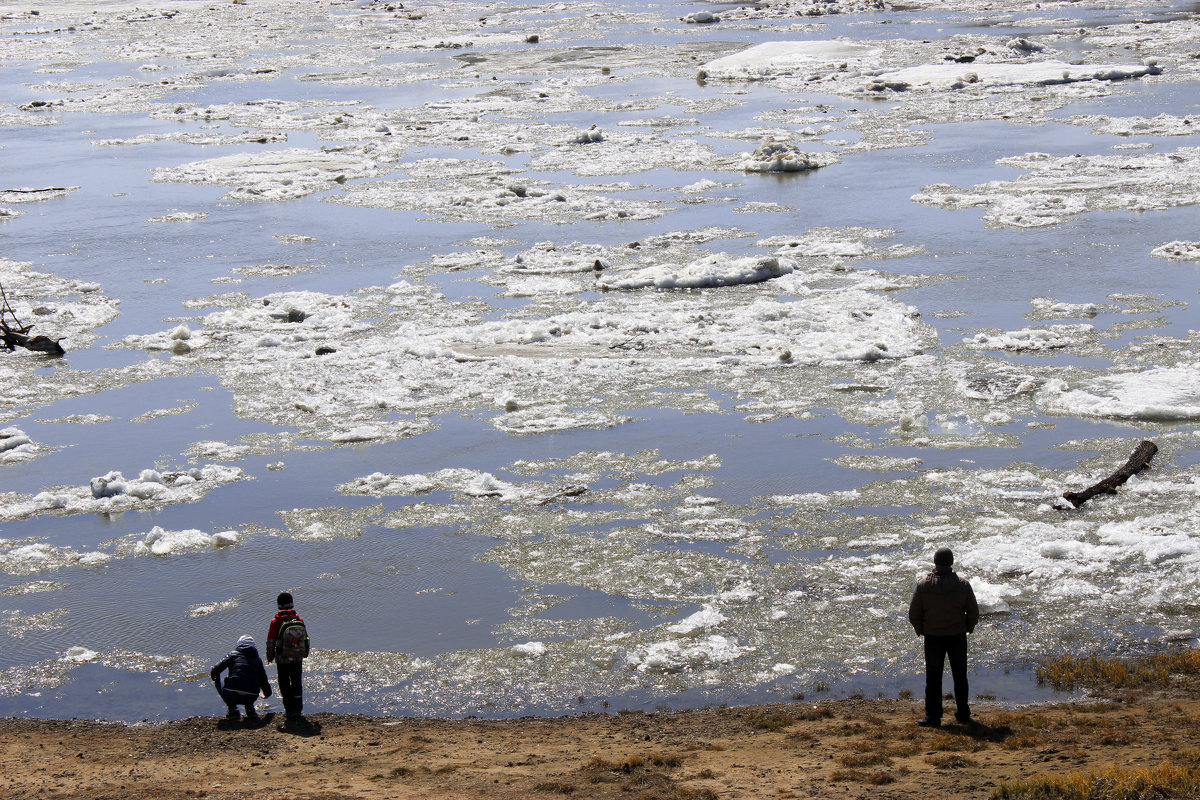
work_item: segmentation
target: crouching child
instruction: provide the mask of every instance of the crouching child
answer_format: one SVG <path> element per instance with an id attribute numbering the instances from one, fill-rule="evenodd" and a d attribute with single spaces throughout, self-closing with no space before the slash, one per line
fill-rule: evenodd
<path id="1" fill-rule="evenodd" d="M 227 719 L 233 721 L 240 720 L 238 705 L 244 705 L 247 720 L 259 719 L 253 705 L 261 693 L 263 697 L 270 697 L 272 692 L 264 664 L 257 650 L 254 639 L 247 634 L 238 639 L 236 647 L 220 662 L 211 669 L 210 674 L 220 695 L 228 707 Z M 222 685 L 220 674 L 226 670 L 228 674 Z"/>

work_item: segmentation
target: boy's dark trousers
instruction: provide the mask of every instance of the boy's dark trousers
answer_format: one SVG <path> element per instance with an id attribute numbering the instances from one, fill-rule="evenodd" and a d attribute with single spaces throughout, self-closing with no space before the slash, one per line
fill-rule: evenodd
<path id="1" fill-rule="evenodd" d="M 284 663 L 276 661 L 277 677 L 279 689 L 279 693 L 283 703 L 286 716 L 291 717 L 297 717 L 301 715 L 303 705 L 301 676 L 302 672 L 302 662 Z"/>

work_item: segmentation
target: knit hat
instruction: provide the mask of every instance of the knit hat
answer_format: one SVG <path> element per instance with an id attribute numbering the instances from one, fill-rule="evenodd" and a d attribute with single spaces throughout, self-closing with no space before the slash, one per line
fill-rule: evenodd
<path id="1" fill-rule="evenodd" d="M 255 647 L 255 641 L 252 636 L 248 635 L 242 635 L 237 642 L 238 647 L 249 645 L 247 646 Z"/>
<path id="2" fill-rule="evenodd" d="M 289 609 L 293 607 L 293 598 L 291 593 L 285 591 L 280 593 L 277 597 L 277 604 L 279 609 Z"/>
<path id="3" fill-rule="evenodd" d="M 934 553 L 933 563 L 937 566 L 951 566 L 954 561 L 953 552 L 948 548 L 940 548 Z"/>

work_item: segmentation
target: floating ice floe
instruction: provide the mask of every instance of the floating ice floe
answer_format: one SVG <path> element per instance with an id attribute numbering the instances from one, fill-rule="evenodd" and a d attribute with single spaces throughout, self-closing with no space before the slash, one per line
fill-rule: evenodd
<path id="1" fill-rule="evenodd" d="M 358 183 L 347 187 L 345 191 L 326 198 L 330 202 L 359 207 L 400 209 L 426 212 L 440 218 L 487 222 L 505 227 L 523 220 L 538 220 L 558 224 L 627 220 L 646 220 L 661 217 L 671 210 L 667 203 L 624 196 L 639 188 L 626 183 L 610 185 L 576 184 L 556 186 L 540 180 L 513 178 L 514 170 L 503 163 L 447 159 L 428 159 L 402 165 L 411 178 Z M 447 191 L 447 179 L 453 179 L 454 191 Z"/>
<path id="2" fill-rule="evenodd" d="M 62 487 L 41 492 L 31 497 L 13 494 L 3 496 L 6 501 L 0 507 L 0 520 L 17 520 L 45 513 L 60 515 L 84 513 L 119 513 L 126 510 L 154 508 L 170 504 L 195 501 L 214 488 L 248 478 L 240 468 L 209 465 L 179 472 L 160 472 L 156 470 L 143 470 L 137 478 L 126 479 L 121 472 L 115 471 L 93 478 L 87 487 Z"/>
<path id="3" fill-rule="evenodd" d="M 5 611 L 0 611 L 0 633 L 13 638 L 23 638 L 27 633 L 57 630 L 64 627 L 63 619 L 69 614 L 68 609 L 56 609 L 49 611 L 31 614 L 13 610 Z"/>
<path id="4" fill-rule="evenodd" d="M 676 672 L 706 669 L 716 665 L 727 664 L 738 659 L 755 648 L 740 645 L 735 638 L 715 634 L 695 639 L 681 639 L 657 642 L 626 653 L 626 660 L 630 667 L 640 672 Z"/>
<path id="5" fill-rule="evenodd" d="M 838 161 L 836 155 L 807 153 L 788 143 L 768 139 L 763 141 L 754 151 L 745 155 L 742 161 L 742 169 L 748 172 L 800 172 L 811 171 Z"/>
<path id="6" fill-rule="evenodd" d="M 794 262 L 773 257 L 756 258 L 752 257 L 733 259 L 720 255 L 713 255 L 684 265 L 666 264 L 649 267 L 629 273 L 603 275 L 597 280 L 600 286 L 611 289 L 632 290 L 648 288 L 665 289 L 693 289 L 750 284 L 766 281 L 793 272 Z"/>
<path id="7" fill-rule="evenodd" d="M 1034 298 L 1030 301 L 1033 307 L 1033 318 L 1043 319 L 1072 317 L 1093 318 L 1100 312 L 1102 307 L 1094 303 L 1071 303 L 1056 301 L 1049 298 Z M 1104 310 L 1112 310 L 1112 306 L 1105 306 Z"/>
<path id="8" fill-rule="evenodd" d="M 151 223 L 170 222 L 187 222 L 208 219 L 208 212 L 173 212 L 168 214 L 148 219 L 147 221 Z"/>
<path id="9" fill-rule="evenodd" d="M 240 536 L 234 531 L 223 531 L 211 534 L 195 529 L 176 530 L 168 531 L 156 525 L 136 543 L 133 551 L 135 555 L 167 556 L 190 550 L 225 547 L 237 544 Z"/>
<path id="10" fill-rule="evenodd" d="M 1185 366 L 1154 368 L 1138 372 L 1104 376 L 1081 382 L 1075 386 L 1057 378 L 1048 381 L 1036 395 L 1036 402 L 1048 413 L 1092 417 L 1154 421 L 1179 421 L 1200 419 L 1200 363 Z"/>
<path id="11" fill-rule="evenodd" d="M 355 538 L 360 537 L 364 528 L 381 517 L 384 509 L 379 505 L 357 508 L 330 507 L 313 509 L 294 509 L 278 512 L 287 527 L 287 536 L 300 541 L 328 541 L 339 538 Z"/>
<path id="12" fill-rule="evenodd" d="M 234 187 L 225 197 L 240 200 L 285 201 L 336 188 L 349 180 L 378 175 L 391 168 L 381 169 L 375 162 L 362 157 L 342 153 L 291 148 L 286 150 L 236 154 L 172 167 L 156 168 L 152 177 L 155 181 L 216 184 Z"/>
<path id="13" fill-rule="evenodd" d="M 239 606 L 239 602 L 235 597 L 228 600 L 208 603 L 195 604 L 189 607 L 187 611 L 187 616 L 191 618 L 197 618 L 207 616 L 216 613 L 230 610 Z"/>
<path id="14" fill-rule="evenodd" d="M 109 553 L 97 551 L 77 551 L 69 547 L 58 547 L 42 542 L 18 544 L 8 540 L 0 539 L 0 570 L 15 575 L 27 575 L 56 570 L 73 565 L 88 567 L 102 566 L 110 561 L 112 557 Z"/>
<path id="15" fill-rule="evenodd" d="M 544 642 L 536 641 L 532 641 L 526 643 L 514 645 L 509 649 L 512 655 L 524 658 L 533 659 L 543 658 L 547 652 L 547 647 Z"/>
<path id="16" fill-rule="evenodd" d="M 55 275 L 34 271 L 31 264 L 0 257 L 0 283 L 5 289 L 13 313 L 22 323 L 32 325 L 31 335 L 44 335 L 61 342 L 67 351 L 88 346 L 94 339 L 92 330 L 110 322 L 119 315 L 119 301 L 104 296 L 99 285 L 90 281 L 66 279 Z M 12 359 L 5 359 L 0 375 L 12 368 L 7 364 Z M 12 378 L 16 374 L 9 371 L 8 376 L 14 382 L 23 383 Z"/>
<path id="17" fill-rule="evenodd" d="M 415 496 L 437 491 L 457 492 L 472 498 L 494 498 L 504 503 L 543 499 L 554 493 L 554 488 L 541 482 L 518 485 L 500 480 L 490 473 L 460 468 L 447 468 L 434 473 L 401 475 L 380 473 L 374 473 L 338 486 L 338 491 L 346 495 L 387 496 Z"/>
<path id="18" fill-rule="evenodd" d="M 290 426 L 333 443 L 394 440 L 430 429 L 429 417 L 453 409 L 497 408 L 488 420 L 499 429 L 517 433 L 618 425 L 648 402 L 695 405 L 687 394 L 647 398 L 645 387 L 692 386 L 717 379 L 730 390 L 759 381 L 764 372 L 804 364 L 887 361 L 915 356 L 936 342 L 936 333 L 917 311 L 884 292 L 919 285 L 921 280 L 845 268 L 852 259 L 909 256 L 915 248 L 880 247 L 871 232 L 821 231 L 763 241 L 777 253 L 767 256 L 706 255 L 683 234 L 650 240 L 640 249 L 543 244 L 513 257 L 496 250 L 461 260 L 499 285 L 539 275 L 578 279 L 578 292 L 557 291 L 503 315 L 484 315 L 484 303 L 449 300 L 428 285 L 410 280 L 340 296 L 293 291 L 254 298 L 239 294 L 197 299 L 191 306 L 225 305 L 196 323 L 124 340 L 125 346 L 172 352 L 178 369 L 209 368 L 233 389 L 238 414 Z M 688 292 L 594 292 L 603 287 L 696 289 Z M 805 401 L 783 392 L 789 407 Z"/>
<path id="19" fill-rule="evenodd" d="M 77 664 L 92 663 L 100 660 L 100 653 L 84 646 L 77 645 L 69 648 L 63 655 L 61 660 Z"/>
<path id="20" fill-rule="evenodd" d="M 572 141 L 577 144 L 586 144 L 604 141 L 604 133 L 594 124 L 587 129 L 578 133 Z"/>
<path id="21" fill-rule="evenodd" d="M 1200 115 L 1182 117 L 1165 113 L 1151 118 L 1138 116 L 1126 117 L 1115 117 L 1100 115 L 1079 115 L 1070 117 L 1067 121 L 1073 124 L 1089 126 L 1094 132 L 1125 137 L 1142 136 L 1188 136 L 1200 133 Z"/>
<path id="22" fill-rule="evenodd" d="M 1200 179 L 1200 148 L 1188 147 L 1171 152 L 1099 156 L 1074 155 L 1062 157 L 1036 153 L 1002 159 L 996 163 L 1026 170 L 1026 174 L 1011 181 L 992 181 L 966 190 L 943 184 L 927 186 L 911 199 L 915 202 L 948 209 L 985 208 L 984 219 L 993 226 L 1036 227 L 1060 223 L 1072 216 L 1091 211 L 1151 211 L 1198 203 L 1194 187 Z"/>
<path id="23" fill-rule="evenodd" d="M 0 463 L 13 463 L 30 460 L 37 457 L 40 449 L 26 433 L 19 428 L 9 427 L 0 429 Z"/>
<path id="24" fill-rule="evenodd" d="M 688 24 L 711 24 L 720 22 L 720 17 L 708 11 L 701 11 L 691 13 L 682 18 L 682 21 Z"/>
<path id="25" fill-rule="evenodd" d="M 1159 246 L 1151 250 L 1151 255 L 1169 260 L 1186 261 L 1200 261 L 1200 242 L 1184 241 L 1173 241 Z"/>
<path id="26" fill-rule="evenodd" d="M 845 72 L 873 61 L 878 51 L 876 47 L 851 40 L 819 40 L 815 41 L 777 41 L 758 44 L 741 51 L 707 62 L 702 69 L 702 77 L 735 78 L 751 79 L 782 74 L 809 74 L 814 71 L 837 70 Z"/>
<path id="27" fill-rule="evenodd" d="M 677 623 L 666 626 L 669 632 L 681 635 L 689 635 L 699 630 L 705 630 L 718 626 L 728 618 L 712 605 L 706 605 L 705 607 Z"/>
<path id="28" fill-rule="evenodd" d="M 996 334 L 979 333 L 963 341 L 971 347 L 981 349 L 996 349 L 1012 351 L 1041 351 L 1065 348 L 1086 339 L 1095 339 L 1096 328 L 1088 324 L 1056 325 L 1043 328 L 1028 328 Z"/>
<path id="29" fill-rule="evenodd" d="M 1116 81 L 1161 74 L 1162 69 L 1155 64 L 1120 65 L 1116 64 L 1072 64 L 1054 61 L 1013 63 L 930 64 L 883 72 L 870 78 L 862 87 L 866 92 L 960 89 L 970 86 L 974 89 L 998 90 L 1006 88 L 1075 83 L 1085 81 Z"/>
<path id="30" fill-rule="evenodd" d="M 80 188 L 79 186 L 70 186 L 68 187 L 48 187 L 42 188 L 20 187 L 0 190 L 0 202 L 16 204 L 30 203 L 60 198 Z"/>

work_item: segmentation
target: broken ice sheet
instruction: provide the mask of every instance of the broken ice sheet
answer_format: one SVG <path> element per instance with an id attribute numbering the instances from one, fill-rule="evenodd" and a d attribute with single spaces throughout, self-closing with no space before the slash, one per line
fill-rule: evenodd
<path id="1" fill-rule="evenodd" d="M 385 512 L 382 505 L 354 508 L 330 507 L 314 509 L 294 509 L 278 512 L 287 529 L 287 536 L 300 541 L 327 541 L 339 538 L 356 538 L 360 536 L 367 525 L 373 524 Z"/>
<path id="2" fill-rule="evenodd" d="M 1037 402 L 1047 413 L 1077 416 L 1150 421 L 1188 421 L 1200 419 L 1200 364 L 1158 367 L 1137 372 L 1105 375 L 1073 383 L 1058 379 L 1048 381 L 1037 394 Z"/>
<path id="3" fill-rule="evenodd" d="M 60 516 L 85 513 L 114 514 L 130 510 L 146 510 L 173 504 L 195 502 L 213 489 L 249 478 L 240 468 L 211 465 L 180 471 L 143 470 L 137 478 L 128 478 L 116 471 L 92 478 L 88 486 L 61 486 L 42 491 L 33 496 L 11 493 L 0 495 L 0 520 L 15 521 L 43 514 Z"/>
<path id="4" fill-rule="evenodd" d="M 154 170 L 153 179 L 162 182 L 208 183 L 234 187 L 225 198 L 240 200 L 287 201 L 335 188 L 349 180 L 387 173 L 392 167 L 382 167 L 365 158 L 339 153 L 290 148 L 285 150 L 242 153 L 189 163 L 174 167 L 159 167 Z"/>
<path id="5" fill-rule="evenodd" d="M 1061 223 L 1074 216 L 1092 211 L 1138 211 L 1159 210 L 1197 203 L 1194 188 L 1200 178 L 1200 148 L 1184 147 L 1172 152 L 1091 156 L 1078 154 L 1062 157 L 1041 153 L 1032 153 L 999 160 L 999 164 L 1025 170 L 1025 174 L 1012 181 L 993 181 L 963 190 L 946 184 L 929 185 L 911 199 L 916 202 L 947 209 L 984 208 L 984 218 L 990 227 L 1039 227 Z"/>
<path id="6" fill-rule="evenodd" d="M 401 166 L 410 178 L 357 183 L 346 188 L 344 192 L 325 198 L 330 202 L 359 207 L 422 211 L 436 218 L 476 222 L 482 219 L 497 227 L 509 227 L 520 221 L 537 220 L 561 224 L 615 220 L 646 220 L 665 216 L 671 209 L 667 203 L 622 196 L 641 188 L 627 183 L 602 185 L 588 184 L 556 185 L 543 180 L 525 177 L 501 162 L 467 161 L 451 159 L 426 159 Z M 446 180 L 453 177 L 454 191 L 446 191 Z"/>

